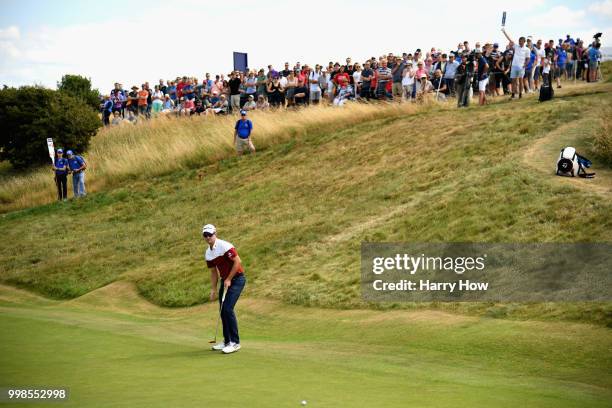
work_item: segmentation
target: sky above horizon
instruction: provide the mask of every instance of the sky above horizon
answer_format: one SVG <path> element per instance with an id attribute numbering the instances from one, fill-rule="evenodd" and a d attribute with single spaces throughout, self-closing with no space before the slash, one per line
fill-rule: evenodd
<path id="1" fill-rule="evenodd" d="M 121 82 L 127 88 L 147 81 L 152 83 L 185 75 L 201 78 L 206 74 L 228 73 L 232 68 L 232 51 L 247 52 L 250 68 L 262 68 L 270 64 L 280 69 L 285 61 L 325 65 L 330 61 L 343 61 L 350 56 L 354 62 L 389 53 L 413 52 L 417 47 L 427 51 L 433 46 L 448 52 L 466 39 L 472 45 L 477 41 L 507 43 L 500 30 L 502 12 L 507 11 L 506 29 L 512 37 L 529 36 L 545 40 L 563 38 L 567 34 L 591 41 L 594 32 L 603 32 L 602 43 L 605 47 L 612 32 L 612 0 L 584 1 L 514 0 L 510 2 L 454 1 L 417 2 L 392 0 L 312 1 L 296 3 L 291 2 L 235 0 L 231 3 L 190 0 L 165 1 L 159 0 L 112 0 L 98 1 L 56 0 L 0 0 L 0 85 L 16 86 L 38 84 L 53 88 L 64 74 L 78 74 L 91 78 L 93 86 L 104 92 L 110 90 L 115 82 Z"/>

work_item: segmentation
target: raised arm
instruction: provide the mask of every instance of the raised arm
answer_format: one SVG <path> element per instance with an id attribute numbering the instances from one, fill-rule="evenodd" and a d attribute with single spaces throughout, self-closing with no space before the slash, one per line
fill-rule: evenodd
<path id="1" fill-rule="evenodd" d="M 505 30 L 505 28 L 502 28 L 501 30 L 510 43 L 511 46 L 514 45 L 514 41 L 513 41 Z"/>

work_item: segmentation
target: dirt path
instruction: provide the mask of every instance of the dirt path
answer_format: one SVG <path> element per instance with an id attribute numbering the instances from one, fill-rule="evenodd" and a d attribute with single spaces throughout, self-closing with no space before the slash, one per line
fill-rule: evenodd
<path id="1" fill-rule="evenodd" d="M 596 177 L 591 179 L 585 179 L 577 177 L 564 177 L 556 176 L 555 171 L 555 165 L 561 148 L 568 146 L 572 146 L 576 148 L 578 152 L 587 150 L 587 143 L 584 139 L 581 129 L 583 125 L 593 119 L 589 117 L 585 118 L 565 124 L 555 129 L 533 143 L 525 152 L 523 156 L 524 163 L 530 168 L 539 173 L 544 178 L 557 185 L 570 186 L 589 192 L 597 194 L 609 200 L 612 199 L 612 170 L 595 165 L 591 170 L 596 173 Z"/>

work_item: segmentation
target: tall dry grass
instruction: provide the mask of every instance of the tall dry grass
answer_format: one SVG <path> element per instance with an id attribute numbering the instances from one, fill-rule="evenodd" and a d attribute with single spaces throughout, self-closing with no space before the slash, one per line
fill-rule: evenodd
<path id="1" fill-rule="evenodd" d="M 162 117 L 134 125 L 126 124 L 115 128 L 101 129 L 93 139 L 89 150 L 84 156 L 88 163 L 86 182 L 89 192 L 101 191 L 131 178 L 155 176 L 182 169 L 198 167 L 233 155 L 233 129 L 237 116 L 212 117 L 201 116 L 188 118 Z M 321 105 L 294 111 L 252 111 L 249 116 L 254 124 L 253 141 L 257 148 L 262 148 L 312 132 L 323 131 L 333 131 L 367 121 L 410 114 L 423 109 L 429 109 L 435 102 L 426 102 L 417 106 L 410 104 L 350 104 L 342 108 Z M 52 202 L 57 198 L 51 169 L 43 168 L 28 174 L 5 178 L 0 189 L 0 213 Z"/>

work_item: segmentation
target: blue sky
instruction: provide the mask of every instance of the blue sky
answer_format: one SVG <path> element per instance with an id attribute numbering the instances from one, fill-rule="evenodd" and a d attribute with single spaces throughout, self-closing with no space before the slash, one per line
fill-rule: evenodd
<path id="1" fill-rule="evenodd" d="M 484 2 L 475 0 L 423 2 L 380 0 L 373 1 L 319 0 L 301 2 L 299 11 L 293 2 L 235 0 L 230 3 L 192 0 L 160 1 L 129 0 L 81 1 L 0 0 L 0 83 L 14 86 L 36 83 L 51 87 L 67 72 L 90 76 L 95 86 L 103 90 L 110 89 L 115 81 L 128 85 L 185 75 L 203 76 L 205 72 L 222 73 L 231 70 L 231 51 L 248 51 L 251 67 L 281 66 L 283 62 L 322 63 L 342 61 L 349 55 L 356 61 L 390 52 L 412 51 L 416 48 L 429 49 L 433 46 L 447 51 L 463 40 L 506 43 L 499 29 L 502 10 L 508 10 L 507 29 L 512 36 L 532 35 L 536 38 L 559 38 L 568 33 L 590 39 L 595 30 L 604 32 L 604 47 L 612 34 L 612 0 L 573 1 L 515 0 L 508 2 Z"/>

